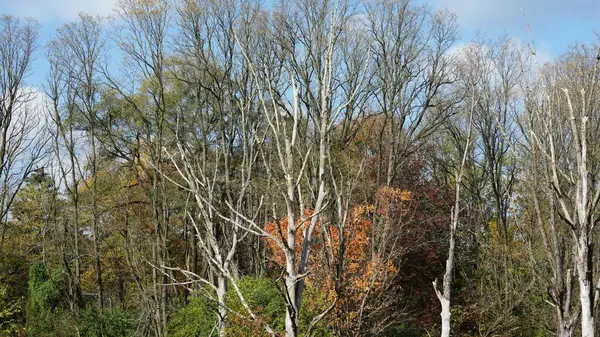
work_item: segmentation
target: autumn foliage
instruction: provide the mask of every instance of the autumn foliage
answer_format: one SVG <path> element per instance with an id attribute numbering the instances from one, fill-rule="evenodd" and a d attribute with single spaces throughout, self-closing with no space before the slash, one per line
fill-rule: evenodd
<path id="1" fill-rule="evenodd" d="M 324 292 L 331 302 L 336 301 L 332 316 L 328 321 L 330 326 L 338 331 L 352 331 L 356 335 L 360 335 L 361 328 L 366 327 L 364 313 L 375 312 L 386 304 L 380 303 L 382 293 L 392 287 L 391 281 L 398 275 L 398 260 L 394 247 L 376 247 L 381 244 L 381 236 L 389 233 L 381 233 L 381 229 L 390 232 L 393 214 L 407 212 L 412 193 L 408 191 L 390 187 L 381 187 L 377 194 L 377 206 L 372 204 L 361 204 L 353 206 L 347 213 L 347 219 L 340 228 L 335 225 L 321 220 L 317 221 L 312 239 L 312 247 L 313 253 L 309 262 L 310 275 L 307 279 L 307 284 L 312 285 Z M 296 258 L 299 258 L 304 241 L 305 229 L 313 215 L 313 211 L 305 210 L 303 218 L 296 221 L 296 244 L 295 248 Z M 266 238 L 266 244 L 271 255 L 272 265 L 283 268 L 285 264 L 285 254 L 274 240 Z M 287 235 L 288 225 L 287 217 L 265 225 L 266 231 L 283 241 Z M 375 228 L 376 225 L 383 225 L 383 228 Z"/>

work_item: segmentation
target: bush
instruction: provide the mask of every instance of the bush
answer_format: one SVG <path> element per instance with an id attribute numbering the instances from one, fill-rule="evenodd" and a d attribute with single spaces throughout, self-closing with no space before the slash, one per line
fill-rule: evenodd
<path id="1" fill-rule="evenodd" d="M 283 332 L 285 327 L 285 301 L 277 288 L 270 279 L 249 277 L 245 276 L 238 281 L 238 285 L 248 304 L 257 316 L 265 320 L 276 332 Z M 231 314 L 226 329 L 227 336 L 268 336 L 265 331 L 263 325 L 259 322 L 254 322 L 240 318 Z M 239 298 L 233 289 L 230 286 L 227 296 L 227 305 L 232 309 L 238 312 L 244 313 L 245 311 Z"/>
<path id="2" fill-rule="evenodd" d="M 280 292 L 269 278 L 257 278 L 245 276 L 238 280 L 238 285 L 247 302 L 259 319 L 267 323 L 278 333 L 283 333 L 285 329 L 285 302 Z M 217 336 L 217 331 L 213 331 L 218 320 L 217 311 L 218 305 L 204 296 L 198 296 L 192 298 L 188 304 L 172 315 L 168 328 L 169 336 L 180 337 L 188 336 L 193 337 Z M 321 312 L 328 304 L 323 293 L 313 287 L 309 286 L 305 289 L 305 298 L 310 299 L 305 301 L 300 314 L 300 331 L 303 335 L 313 317 Z M 230 337 L 246 336 L 259 337 L 268 336 L 261 322 L 248 320 L 231 313 L 228 316 L 225 332 Z M 226 297 L 226 304 L 231 310 L 245 315 L 246 311 L 235 291 L 230 284 Z M 314 337 L 326 337 L 331 336 L 324 318 L 317 326 L 313 333 Z"/>
<path id="3" fill-rule="evenodd" d="M 27 300 L 28 284 L 22 280 L 27 280 L 28 270 L 28 263 L 19 255 L 9 250 L 0 253 L 0 336 L 10 336 L 23 335 L 25 332 Z"/>
<path id="4" fill-rule="evenodd" d="M 217 311 L 218 305 L 203 295 L 199 295 L 191 298 L 188 304 L 172 315 L 168 328 L 169 336 L 178 337 L 210 337 L 217 336 L 217 331 L 214 329 L 218 321 Z M 285 305 L 279 292 L 269 279 L 261 278 L 244 277 L 239 280 L 238 284 L 248 303 L 258 316 L 265 320 L 277 331 L 284 331 Z M 226 336 L 261 336 L 265 334 L 263 326 L 258 322 L 253 322 L 239 317 L 233 314 L 229 314 L 226 329 Z M 226 297 L 226 305 L 235 312 L 246 313 L 236 293 L 230 284 Z"/>
<path id="5" fill-rule="evenodd" d="M 423 335 L 419 330 L 419 329 L 413 326 L 405 324 L 399 324 L 401 325 L 397 325 L 393 326 L 386 330 L 386 331 L 383 336 L 390 337 L 397 337 L 395 336 L 401 337 L 399 336 L 406 337 L 419 337 Z"/>
<path id="6" fill-rule="evenodd" d="M 78 322 L 80 336 L 85 337 L 101 337 L 105 336 L 116 337 L 131 337 L 136 336 L 137 319 L 131 313 L 116 309 L 117 310 L 108 310 L 100 311 L 96 309 L 88 309 L 83 311 Z"/>
<path id="7" fill-rule="evenodd" d="M 59 307 L 61 299 L 61 293 L 60 288 L 63 283 L 61 270 L 54 270 L 49 274 L 42 263 L 35 263 L 30 266 L 29 271 L 28 294 L 27 323 L 27 331 L 30 336 L 56 336 L 53 332 L 56 321 L 56 317 L 60 312 Z"/>
<path id="8" fill-rule="evenodd" d="M 204 296 L 191 297 L 188 304 L 173 314 L 168 325 L 168 336 L 177 337 L 210 337 L 217 336 L 216 332 L 212 330 L 217 322 L 217 317 L 215 313 L 216 307 Z"/>

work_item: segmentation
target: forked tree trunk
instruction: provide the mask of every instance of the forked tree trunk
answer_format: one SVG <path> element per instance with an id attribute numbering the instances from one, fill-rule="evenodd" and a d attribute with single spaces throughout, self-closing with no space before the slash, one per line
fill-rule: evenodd
<path id="1" fill-rule="evenodd" d="M 219 307 L 218 310 L 218 335 L 221 337 L 225 337 L 225 327 L 227 315 L 227 309 L 225 301 L 227 288 L 227 282 L 226 278 L 222 276 L 218 276 L 217 281 L 218 285 L 217 286 L 217 299 Z"/>
<path id="2" fill-rule="evenodd" d="M 557 323 L 557 329 L 556 336 L 559 337 L 573 337 L 574 335 L 574 331 L 575 325 L 572 321 L 559 319 Z"/>

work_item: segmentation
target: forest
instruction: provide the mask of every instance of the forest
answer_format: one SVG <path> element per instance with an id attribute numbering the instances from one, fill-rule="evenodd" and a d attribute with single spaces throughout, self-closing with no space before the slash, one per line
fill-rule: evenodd
<path id="1" fill-rule="evenodd" d="M 131 337 L 216 337 L 523 336 L 592 337 L 600 333 L 598 306 L 600 299 L 600 239 L 596 226 L 600 221 L 600 46 L 573 42 L 566 52 L 546 62 L 539 60 L 534 41 L 482 34 L 462 43 L 456 15 L 415 0 L 294 0 L 264 3 L 259 0 L 120 0 L 112 17 L 95 17 L 81 12 L 77 19 L 56 29 L 50 43 L 41 43 L 39 22 L 9 15 L 0 15 L 0 336 Z M 49 64 L 40 88 L 29 84 L 35 59 Z"/>

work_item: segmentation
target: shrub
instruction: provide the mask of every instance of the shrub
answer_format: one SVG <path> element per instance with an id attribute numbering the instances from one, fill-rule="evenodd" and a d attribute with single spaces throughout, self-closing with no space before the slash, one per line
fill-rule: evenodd
<path id="1" fill-rule="evenodd" d="M 61 299 L 61 293 L 60 288 L 63 283 L 61 270 L 53 270 L 50 274 L 46 271 L 45 266 L 41 263 L 34 263 L 29 267 L 28 299 L 29 297 L 27 312 L 27 328 L 29 336 L 56 336 L 53 332 L 56 321 L 56 315 L 59 314 L 59 307 Z"/>
<path id="2" fill-rule="evenodd" d="M 118 309 L 112 310 L 106 310 L 100 311 L 94 308 L 95 309 L 88 309 L 82 312 L 78 323 L 80 336 L 85 337 L 101 337 L 105 336 L 116 337 L 131 337 L 136 336 L 137 321 L 133 314 Z"/>
<path id="3" fill-rule="evenodd" d="M 168 325 L 168 336 L 179 337 L 212 337 L 217 335 L 213 329 L 217 321 L 217 317 L 215 313 L 215 307 L 205 296 L 196 296 L 191 298 L 188 304 L 180 309 L 172 315 Z"/>

